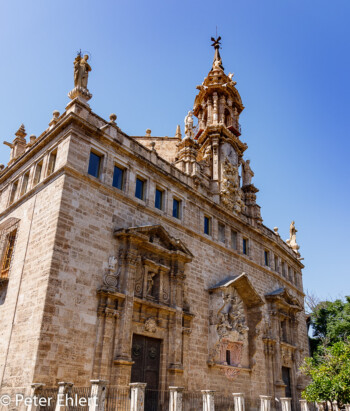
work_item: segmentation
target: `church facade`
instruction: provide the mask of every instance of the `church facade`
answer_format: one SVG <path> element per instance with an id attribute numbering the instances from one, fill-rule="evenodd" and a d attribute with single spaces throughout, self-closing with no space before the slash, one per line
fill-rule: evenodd
<path id="1" fill-rule="evenodd" d="M 71 100 L 62 114 L 55 111 L 47 129 L 38 137 L 28 137 L 22 124 L 13 141 L 6 144 L 11 148 L 10 162 L 0 170 L 0 242 L 1 264 L 0 287 L 0 383 L 2 392 L 27 389 L 36 381 L 54 387 L 60 381 L 70 381 L 79 386 L 88 386 L 91 379 L 105 379 L 112 385 L 126 386 L 131 382 L 147 382 L 149 388 L 164 390 L 169 386 L 178 386 L 190 391 L 209 389 L 224 393 L 241 392 L 251 404 L 261 395 L 293 398 L 293 408 L 297 409 L 304 382 L 298 369 L 302 360 L 308 353 L 301 261 L 294 222 L 290 225 L 290 240 L 283 242 L 276 227 L 273 231 L 264 226 L 256 199 L 257 189 L 252 182 L 254 174 L 244 155 L 247 145 L 242 141 L 239 117 L 244 107 L 231 74 L 225 75 L 219 51 L 219 39 L 213 39 L 215 52 L 212 68 L 198 90 L 193 109 L 186 117 L 184 135 L 178 126 L 174 137 L 153 137 L 148 129 L 145 136 L 129 136 L 118 127 L 114 113 L 107 121 L 95 114 L 88 103 L 92 96 L 87 87 L 89 71 L 88 57 L 78 55 L 74 62 L 74 89 L 68 94 Z M 194 127 L 193 116 L 199 120 Z"/>

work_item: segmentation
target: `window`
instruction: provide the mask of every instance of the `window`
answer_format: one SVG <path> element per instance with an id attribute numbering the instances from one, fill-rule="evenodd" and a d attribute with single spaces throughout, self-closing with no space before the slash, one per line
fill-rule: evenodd
<path id="1" fill-rule="evenodd" d="M 219 241 L 225 243 L 225 225 L 219 222 L 218 225 L 218 237 Z"/>
<path id="2" fill-rule="evenodd" d="M 162 190 L 158 188 L 156 188 L 155 195 L 155 207 L 160 210 L 163 210 L 164 206 L 163 207 L 164 201 L 164 190 Z"/>
<path id="3" fill-rule="evenodd" d="M 285 278 L 286 276 L 286 264 L 284 261 L 282 264 L 282 274 Z"/>
<path id="4" fill-rule="evenodd" d="M 243 254 L 248 255 L 248 239 L 244 238 L 243 239 L 242 245 L 243 247 Z"/>
<path id="5" fill-rule="evenodd" d="M 22 182 L 21 192 L 21 196 L 25 194 L 27 192 L 29 180 L 30 173 L 28 170 L 28 172 L 24 174 Z"/>
<path id="6" fill-rule="evenodd" d="M 235 250 L 237 250 L 237 232 L 233 230 L 231 230 L 231 248 Z"/>
<path id="7" fill-rule="evenodd" d="M 51 175 L 55 170 L 56 160 L 57 156 L 57 152 L 55 151 L 56 152 L 51 152 L 50 157 L 49 155 L 48 168 L 47 174 L 48 176 Z"/>
<path id="8" fill-rule="evenodd" d="M 211 222 L 211 218 L 207 216 L 204 216 L 204 233 L 208 235 L 212 235 L 211 234 L 212 229 L 211 224 L 212 226 Z"/>
<path id="9" fill-rule="evenodd" d="M 11 205 L 15 200 L 18 187 L 18 179 L 17 181 L 13 183 L 11 191 L 10 200 L 9 204 Z"/>
<path id="10" fill-rule="evenodd" d="M 34 178 L 34 186 L 38 184 L 41 180 L 41 176 L 43 163 L 41 162 L 36 165 L 36 166 Z"/>
<path id="11" fill-rule="evenodd" d="M 264 253 L 264 260 L 265 266 L 269 266 L 269 251 L 265 250 Z"/>
<path id="12" fill-rule="evenodd" d="M 178 218 L 179 220 L 181 213 L 181 200 L 174 198 L 173 201 L 173 217 Z"/>
<path id="13" fill-rule="evenodd" d="M 145 197 L 145 180 L 142 179 L 138 177 L 139 178 L 136 178 L 135 196 L 137 198 L 144 201 Z"/>
<path id="14" fill-rule="evenodd" d="M 288 269 L 288 274 L 289 280 L 290 282 L 294 282 L 294 272 L 292 268 L 290 266 Z"/>
<path id="15" fill-rule="evenodd" d="M 279 270 L 278 261 L 278 257 L 276 256 L 274 256 L 274 268 L 277 273 Z"/>
<path id="16" fill-rule="evenodd" d="M 231 354 L 230 350 L 226 350 L 226 361 L 227 365 L 231 365 Z"/>
<path id="17" fill-rule="evenodd" d="M 101 177 L 100 176 L 101 162 L 102 158 L 101 156 L 94 153 L 95 152 L 90 152 L 90 157 L 89 161 L 88 174 L 97 178 Z"/>
<path id="18" fill-rule="evenodd" d="M 115 165 L 114 167 L 113 180 L 112 185 L 117 188 L 123 191 L 124 187 L 125 169 Z"/>
<path id="19" fill-rule="evenodd" d="M 7 235 L 6 242 L 6 246 L 1 265 L 0 279 L 7 279 L 8 277 L 9 269 L 10 267 L 13 254 L 14 247 L 17 230 L 14 230 Z"/>

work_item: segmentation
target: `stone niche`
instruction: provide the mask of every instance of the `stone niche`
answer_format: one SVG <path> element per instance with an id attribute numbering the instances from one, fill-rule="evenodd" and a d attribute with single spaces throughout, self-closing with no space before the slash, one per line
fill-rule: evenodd
<path id="1" fill-rule="evenodd" d="M 254 357 L 256 350 L 257 327 L 262 318 L 261 307 L 263 301 L 259 295 L 252 286 L 246 274 L 244 273 L 238 276 L 232 276 L 225 279 L 209 289 L 210 299 L 209 328 L 209 358 L 208 365 L 221 368 L 226 377 L 230 379 L 234 378 L 243 370 L 249 371 L 255 364 Z"/>

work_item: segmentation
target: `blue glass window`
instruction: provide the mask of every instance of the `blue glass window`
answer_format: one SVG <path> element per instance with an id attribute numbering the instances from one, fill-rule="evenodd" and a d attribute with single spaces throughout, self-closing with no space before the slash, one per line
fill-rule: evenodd
<path id="1" fill-rule="evenodd" d="M 173 217 L 174 217 L 179 219 L 180 217 L 180 213 L 181 201 L 177 199 L 174 198 L 173 201 Z"/>
<path id="2" fill-rule="evenodd" d="M 145 181 L 139 178 L 136 178 L 136 182 L 135 197 L 140 198 L 138 199 L 144 200 L 145 182 Z"/>
<path id="3" fill-rule="evenodd" d="M 156 188 L 155 197 L 155 207 L 161 210 L 163 209 L 163 201 L 164 191 L 160 190 L 161 189 Z"/>
<path id="4" fill-rule="evenodd" d="M 117 166 L 114 167 L 113 181 L 112 185 L 117 188 L 121 190 L 123 189 L 124 181 L 124 169 L 121 168 Z"/>
<path id="5" fill-rule="evenodd" d="M 211 219 L 209 217 L 205 216 L 204 217 L 204 233 L 208 235 L 211 235 Z"/>
<path id="6" fill-rule="evenodd" d="M 248 241 L 247 239 L 243 239 L 243 254 L 247 255 L 248 253 Z"/>
<path id="7" fill-rule="evenodd" d="M 101 156 L 98 155 L 92 152 L 90 154 L 89 166 L 88 170 L 88 174 L 89 174 L 97 178 L 99 177 L 100 173 L 101 160 Z"/>

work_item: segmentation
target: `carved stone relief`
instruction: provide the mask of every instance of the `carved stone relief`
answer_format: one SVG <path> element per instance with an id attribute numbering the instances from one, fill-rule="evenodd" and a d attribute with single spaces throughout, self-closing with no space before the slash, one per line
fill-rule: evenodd
<path id="1" fill-rule="evenodd" d="M 243 201 L 243 193 L 240 187 L 238 167 L 232 164 L 227 157 L 222 164 L 222 176 L 220 192 L 222 204 L 230 210 L 235 212 L 240 213 L 244 210 L 245 205 Z"/>
<path id="2" fill-rule="evenodd" d="M 145 327 L 144 325 L 145 331 L 155 333 L 157 330 L 157 323 L 155 319 L 153 318 L 148 318 L 145 323 Z"/>

